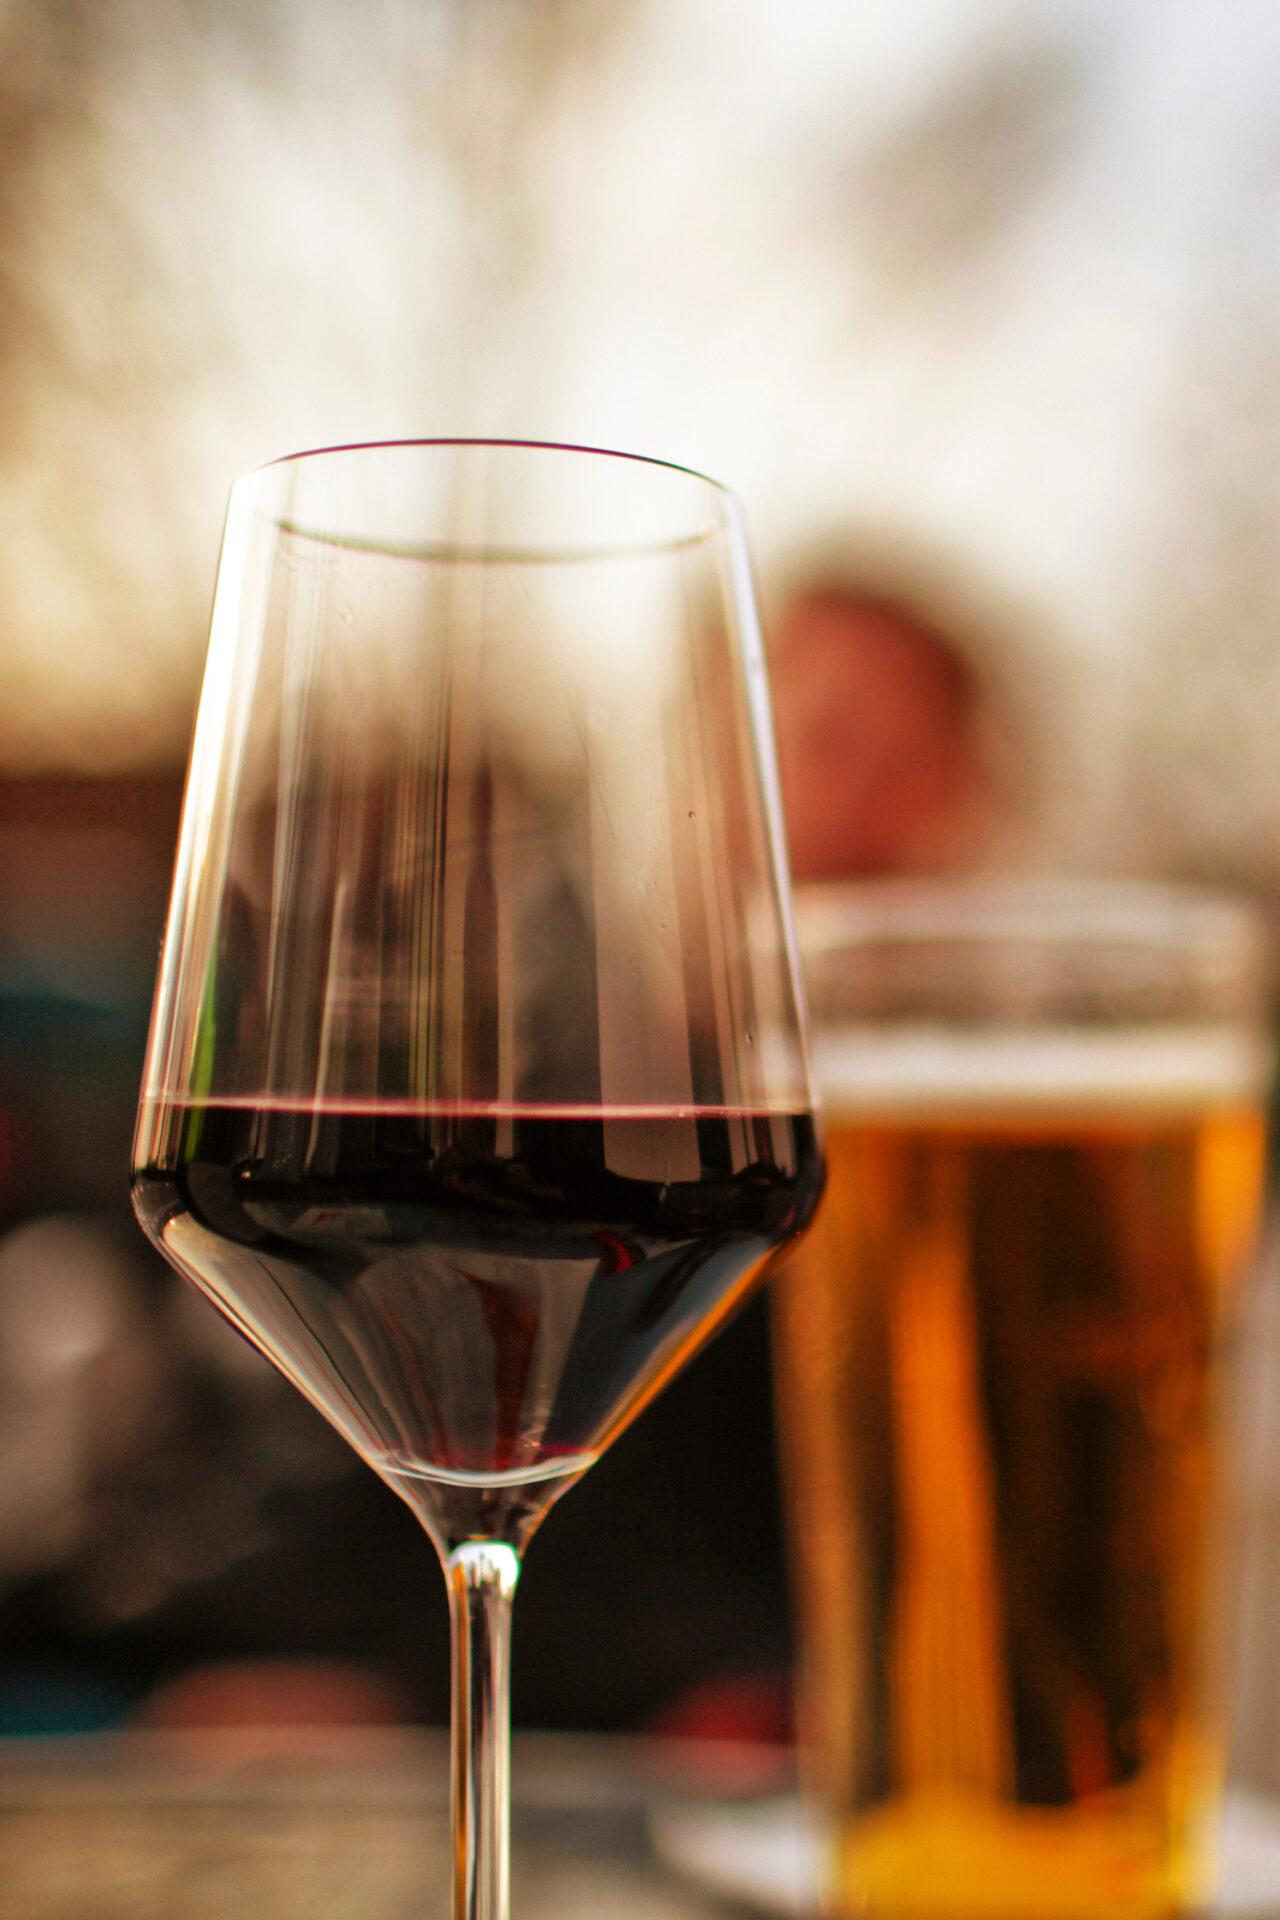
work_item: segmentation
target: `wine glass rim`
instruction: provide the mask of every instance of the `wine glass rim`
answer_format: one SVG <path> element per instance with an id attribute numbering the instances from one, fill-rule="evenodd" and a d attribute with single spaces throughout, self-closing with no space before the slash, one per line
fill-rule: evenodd
<path id="1" fill-rule="evenodd" d="M 574 442 L 499 436 L 409 436 L 382 439 L 345 441 L 292 451 L 260 463 L 247 471 L 246 476 L 329 456 L 399 450 L 465 448 L 577 454 L 665 470 L 694 480 L 714 490 L 726 500 L 736 504 L 737 497 L 731 488 L 695 467 L 656 456 Z"/>

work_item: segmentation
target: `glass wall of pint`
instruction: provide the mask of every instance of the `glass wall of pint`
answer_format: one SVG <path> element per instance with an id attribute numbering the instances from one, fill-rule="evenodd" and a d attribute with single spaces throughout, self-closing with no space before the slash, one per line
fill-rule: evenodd
<path id="1" fill-rule="evenodd" d="M 884 1916 L 1140 1916 L 1196 1908 L 1209 1894 L 1224 1742 L 1226 1531 L 1220 1356 L 1249 1264 L 1261 1194 L 1268 1054 L 1263 941 L 1247 909 L 1202 893 L 1135 887 L 893 885 L 802 891 L 798 906 L 828 1130 L 829 1188 L 817 1226 L 778 1287 L 780 1388 L 804 1659 L 803 1703 L 817 1789 L 829 1826 L 832 1906 Z"/>

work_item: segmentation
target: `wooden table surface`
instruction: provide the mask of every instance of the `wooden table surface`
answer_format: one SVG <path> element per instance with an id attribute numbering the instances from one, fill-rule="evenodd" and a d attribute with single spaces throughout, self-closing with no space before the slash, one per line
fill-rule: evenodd
<path id="1" fill-rule="evenodd" d="M 0 1743 L 0 1917 L 14 1920 L 447 1920 L 450 1878 L 446 1739 L 440 1732 L 318 1734 L 300 1753 L 296 1734 L 283 1747 L 266 1736 L 126 1737 Z M 513 1920 L 722 1920 L 726 1911 L 664 1870 L 649 1850 L 645 1818 L 648 1801 L 677 1783 L 656 1777 L 643 1749 L 627 1742 L 575 1736 L 524 1735 L 514 1742 Z"/>

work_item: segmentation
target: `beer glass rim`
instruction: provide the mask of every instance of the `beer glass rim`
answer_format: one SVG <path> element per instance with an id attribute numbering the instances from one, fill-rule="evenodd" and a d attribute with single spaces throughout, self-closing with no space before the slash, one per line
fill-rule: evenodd
<path id="1" fill-rule="evenodd" d="M 1221 959 L 1231 954 L 1250 968 L 1266 966 L 1267 942 L 1260 912 L 1249 900 L 1225 890 L 1155 880 L 1019 877 L 998 876 L 973 879 L 882 879 L 805 883 L 794 888 L 797 931 L 803 952 L 813 957 L 880 943 L 921 945 L 939 942 L 973 945 L 1008 943 L 1084 950 L 1134 944 Z"/>
<path id="2" fill-rule="evenodd" d="M 986 877 L 966 880 L 881 880 L 802 886 L 796 890 L 795 919 L 813 1029 L 913 1024 L 972 1030 L 1052 1028 L 1076 1030 L 1211 1022 L 1258 1030 L 1266 1019 L 1271 987 L 1270 947 L 1262 915 L 1248 902 L 1227 892 L 1155 881 Z"/>

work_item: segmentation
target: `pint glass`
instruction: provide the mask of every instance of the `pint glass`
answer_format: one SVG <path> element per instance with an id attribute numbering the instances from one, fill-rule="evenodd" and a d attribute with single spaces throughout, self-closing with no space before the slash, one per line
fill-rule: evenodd
<path id="1" fill-rule="evenodd" d="M 847 1914 L 1032 1920 L 1181 1913 L 1207 1898 L 1223 1759 L 1228 1531 L 1223 1360 L 1254 1238 L 1262 1181 L 1267 1053 L 1263 941 L 1248 909 L 1211 895 L 1154 887 L 902 884 L 802 890 L 797 905 L 828 1131 L 829 1186 L 817 1225 L 778 1285 L 779 1392 L 802 1646 L 802 1713 L 829 1850 L 831 1907 Z"/>

